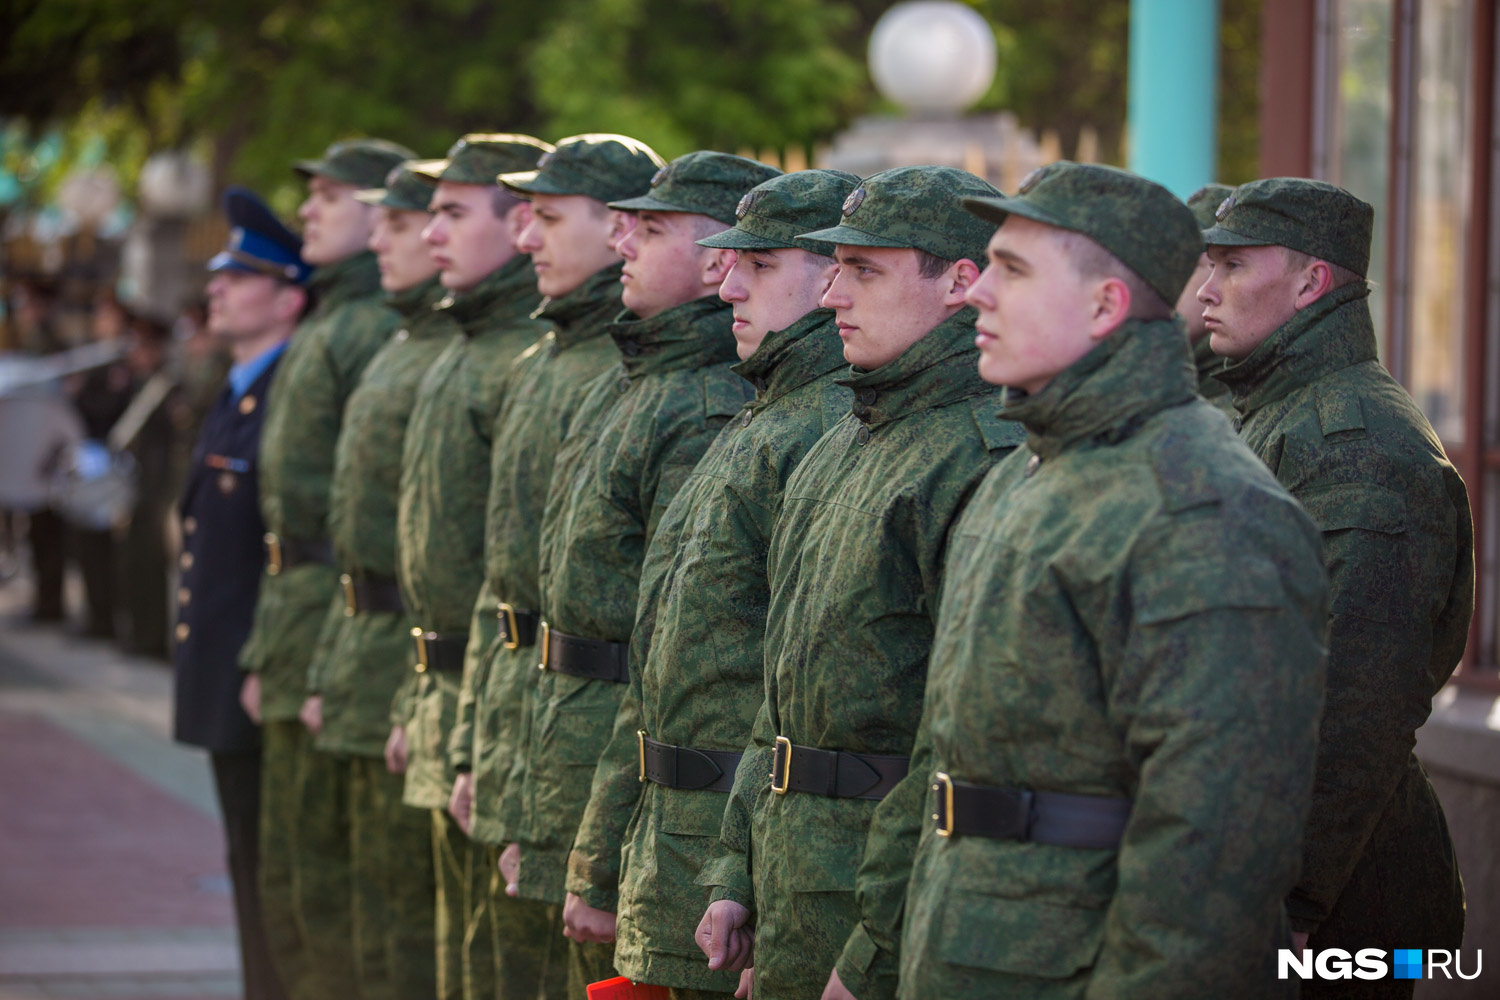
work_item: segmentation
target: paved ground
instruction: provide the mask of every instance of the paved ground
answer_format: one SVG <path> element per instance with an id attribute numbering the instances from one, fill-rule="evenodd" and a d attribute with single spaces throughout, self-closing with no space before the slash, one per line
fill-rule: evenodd
<path id="1" fill-rule="evenodd" d="M 24 623 L 24 583 L 13 580 L 0 585 L 0 897 L 0 1000 L 42 997 L 99 998 L 217 998 L 239 996 L 238 960 L 221 833 L 206 755 L 170 742 L 170 671 L 159 662 L 122 656 L 110 646 Z"/>

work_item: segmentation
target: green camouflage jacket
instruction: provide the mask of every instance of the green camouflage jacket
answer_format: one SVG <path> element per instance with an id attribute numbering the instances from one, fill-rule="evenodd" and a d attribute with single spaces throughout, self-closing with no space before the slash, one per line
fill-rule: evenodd
<path id="1" fill-rule="evenodd" d="M 1197 390 L 1201 396 L 1231 419 L 1235 414 L 1228 388 L 1214 376 L 1225 369 L 1225 358 L 1214 353 L 1209 346 L 1210 339 L 1207 334 L 1191 344 L 1191 348 L 1197 377 Z"/>
<path id="2" fill-rule="evenodd" d="M 644 554 L 671 499 L 728 419 L 739 411 L 752 389 L 728 367 L 735 357 L 729 306 L 715 296 L 701 298 L 642 321 L 627 312 L 608 327 L 624 364 L 592 382 L 556 458 L 540 541 L 540 597 L 545 620 L 563 633 L 617 642 L 628 642 L 635 622 L 639 579 Z M 543 671 L 538 679 L 529 718 L 522 809 L 521 895 L 558 902 L 563 898 L 567 858 L 589 796 L 594 768 L 610 734 L 626 685 Z"/>
<path id="3" fill-rule="evenodd" d="M 385 304 L 374 254 L 362 252 L 339 263 L 316 270 L 309 285 L 317 304 L 297 329 L 274 376 L 260 446 L 259 484 L 262 512 L 267 531 L 297 542 L 320 542 L 328 537 L 329 493 L 345 403 L 358 384 L 364 368 L 397 327 L 400 317 Z M 262 717 L 266 722 L 294 720 L 307 696 L 307 673 L 329 605 L 330 596 L 338 587 L 336 569 L 320 563 L 306 563 L 263 578 L 251 632 L 239 656 L 242 668 L 261 674 Z"/>
<path id="4" fill-rule="evenodd" d="M 1295 997 L 1295 983 L 1277 981 L 1276 951 L 1289 943 L 1280 900 L 1295 878 L 1299 834 L 1308 799 L 1323 675 L 1322 623 L 1328 597 L 1316 527 L 1195 390 L 1177 322 L 1126 324 L 1034 396 L 1010 399 L 1007 413 L 1027 426 L 1027 444 L 989 474 L 955 531 L 931 662 L 922 730 L 909 777 L 880 805 L 859 879 L 866 934 L 882 950 L 901 938 L 902 997 Z M 1131 799 L 1131 813 L 1118 849 L 1077 848 L 1014 840 L 935 835 L 934 772 L 974 784 Z M 915 851 L 902 938 L 904 864 Z"/>
<path id="5" fill-rule="evenodd" d="M 668 508 L 648 550 L 641 577 L 640 611 L 630 645 L 631 682 L 595 776 L 591 798 L 573 847 L 567 888 L 594 906 L 618 913 L 615 967 L 633 979 L 671 987 L 733 992 L 736 975 L 709 971 L 692 933 L 708 901 L 708 891 L 694 882 L 717 837 L 726 796 L 719 792 L 674 790 L 638 779 L 637 730 L 674 745 L 730 751 L 742 751 L 765 693 L 763 640 L 769 591 L 766 569 L 767 547 L 786 481 L 811 446 L 850 410 L 851 392 L 835 379 L 848 371 L 831 311 L 819 309 L 786 330 L 770 333 L 754 354 L 733 369 L 756 387 L 756 395 L 723 429 Z M 622 847 L 632 859 L 621 875 Z"/>
<path id="6" fill-rule="evenodd" d="M 420 380 L 458 330 L 449 316 L 432 308 L 445 293 L 435 278 L 387 298 L 404 324 L 373 357 L 345 408 L 343 427 L 338 440 L 330 498 L 329 531 L 340 571 L 356 577 L 378 581 L 394 581 L 396 574 L 396 512 L 403 438 Z M 323 696 L 323 727 L 315 743 L 321 750 L 380 757 L 390 728 L 389 716 L 392 697 L 411 672 L 411 622 L 407 615 L 375 611 L 347 617 L 344 593 L 336 590 L 309 673 L 308 690 Z"/>
<path id="7" fill-rule="evenodd" d="M 974 311 L 966 307 L 935 328 L 897 359 L 871 372 L 856 371 L 846 382 L 854 391 L 853 410 L 814 446 L 789 480 L 768 552 L 771 595 L 765 637 L 766 693 L 723 818 L 719 857 L 705 866 L 699 882 L 716 887 L 713 898 L 734 898 L 757 911 L 756 992 L 770 996 L 818 996 L 854 925 L 820 926 L 817 937 L 796 930 L 792 895 L 852 892 L 874 801 L 801 794 L 771 795 L 768 780 L 775 737 L 825 749 L 887 755 L 908 755 L 916 734 L 950 528 L 986 471 L 1023 440 L 1020 426 L 1003 418 L 1000 393 L 979 378 L 973 346 Z M 838 968 L 846 986 L 862 999 L 894 990 L 894 963 Z"/>
<path id="8" fill-rule="evenodd" d="M 1328 920 L 1345 893 L 1356 903 L 1339 923 L 1342 944 L 1377 933 L 1425 947 L 1457 948 L 1462 926 L 1462 891 L 1442 811 L 1412 751 L 1416 731 L 1429 716 L 1432 699 L 1454 670 L 1464 651 L 1474 600 L 1473 530 L 1466 489 L 1425 417 L 1379 363 L 1363 283 L 1337 289 L 1293 318 L 1246 359 L 1217 376 L 1229 386 L 1243 420 L 1242 437 L 1322 528 L 1331 586 L 1326 703 L 1321 727 L 1316 778 L 1303 853 L 1301 879 L 1286 903 L 1295 930 L 1312 931 Z"/>
<path id="9" fill-rule="evenodd" d="M 603 269 L 566 297 L 544 301 L 537 317 L 552 329 L 519 357 L 508 376 L 504 402 L 494 428 L 485 530 L 485 582 L 475 613 L 494 621 L 500 599 L 525 612 L 539 609 L 538 556 L 539 534 L 554 459 L 588 383 L 599 374 L 619 364 L 619 352 L 603 328 L 620 313 L 620 264 Z M 472 838 L 496 846 L 516 838 L 519 795 L 506 795 L 509 773 L 518 766 L 525 709 L 538 678 L 536 646 L 508 649 L 497 639 L 475 653 L 475 669 L 464 676 L 456 725 L 449 741 L 450 761 L 457 771 L 472 771 L 474 786 Z M 487 680 L 482 687 L 475 687 L 481 675 Z"/>
<path id="10" fill-rule="evenodd" d="M 403 447 L 397 522 L 397 570 L 404 601 L 417 626 L 438 633 L 469 633 L 472 623 L 493 630 L 494 615 L 474 620 L 476 597 L 483 581 L 484 515 L 488 481 L 480 471 L 488 466 L 492 432 L 506 374 L 514 358 L 535 340 L 542 329 L 530 315 L 539 303 L 529 256 L 519 254 L 468 292 L 447 298 L 437 307 L 461 327 L 464 335 L 452 339 L 421 381 Z M 406 717 L 408 756 L 405 802 L 416 807 L 445 808 L 454 777 L 445 749 L 456 711 L 461 675 L 430 670 L 415 676 L 414 690 L 396 696 L 398 703 L 409 705 Z"/>

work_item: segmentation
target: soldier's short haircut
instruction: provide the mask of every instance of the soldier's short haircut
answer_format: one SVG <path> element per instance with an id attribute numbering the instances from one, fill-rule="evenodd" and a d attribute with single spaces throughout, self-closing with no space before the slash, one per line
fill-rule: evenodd
<path id="1" fill-rule="evenodd" d="M 709 216 L 695 213 L 692 218 L 692 234 L 695 241 L 710 237 L 731 228 L 722 222 Z"/>
<path id="2" fill-rule="evenodd" d="M 495 186 L 491 192 L 491 208 L 495 217 L 503 219 L 510 210 L 520 204 L 525 200 L 504 186 Z"/>
<path id="3" fill-rule="evenodd" d="M 918 262 L 918 271 L 919 277 L 929 280 L 941 277 L 955 262 L 941 257 L 924 250 L 914 248 Z"/>
<path id="4" fill-rule="evenodd" d="M 1090 280 L 1112 278 L 1120 280 L 1130 291 L 1131 303 L 1127 318 L 1147 320 L 1169 319 L 1176 306 L 1165 301 L 1159 293 L 1134 271 L 1101 245 L 1083 234 L 1054 227 L 1052 234 L 1082 277 Z"/>
<path id="5" fill-rule="evenodd" d="M 1323 260 L 1330 270 L 1332 277 L 1331 291 L 1358 282 L 1364 283 L 1366 279 L 1345 267 Z M 1322 259 L 1310 254 L 1281 246 L 1285 258 L 1286 270 L 1289 272 L 1303 269 L 1315 261 Z"/>

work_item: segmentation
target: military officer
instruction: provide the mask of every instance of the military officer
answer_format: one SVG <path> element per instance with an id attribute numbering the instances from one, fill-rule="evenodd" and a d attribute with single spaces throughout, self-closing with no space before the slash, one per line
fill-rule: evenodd
<path id="1" fill-rule="evenodd" d="M 504 376 L 515 357 L 538 338 L 541 325 L 530 316 L 539 303 L 529 258 L 516 243 L 531 216 L 530 205 L 497 183 L 499 173 L 533 168 L 552 145 L 525 135 L 475 133 L 460 138 L 445 159 L 415 165 L 414 172 L 428 181 L 433 218 L 423 232 L 447 294 L 438 307 L 459 329 L 420 383 L 404 439 L 397 514 L 397 571 L 405 605 L 415 621 L 415 688 L 401 699 L 406 711 L 400 727 L 407 755 L 404 803 L 430 812 L 437 873 L 436 922 L 439 997 L 489 997 L 495 988 L 486 905 L 490 870 L 483 847 L 468 839 L 469 815 L 447 815 L 455 775 L 447 753 L 470 636 L 477 632 L 474 656 L 497 631 L 493 609 L 476 614 L 476 598 L 484 577 L 484 521 L 488 481 L 476 471 L 487 467 Z"/>
<path id="2" fill-rule="evenodd" d="M 419 381 L 457 331 L 450 318 L 432 308 L 444 293 L 422 232 L 430 218 L 426 205 L 431 188 L 404 164 L 391 169 L 383 187 L 358 192 L 355 197 L 377 209 L 371 240 L 388 305 L 401 317 L 401 326 L 369 361 L 346 405 L 336 450 L 329 505 L 329 531 L 341 577 L 309 671 L 309 689 L 320 702 L 321 724 L 314 743 L 316 752 L 333 756 L 347 772 L 325 810 L 347 839 L 331 844 L 325 864 L 350 867 L 355 961 L 360 995 L 368 1000 L 434 995 L 434 886 L 430 818 L 402 805 L 403 775 L 388 771 L 384 757 L 392 698 L 409 673 L 410 621 L 402 606 L 395 578 L 396 510 L 403 436 Z"/>
<path id="3" fill-rule="evenodd" d="M 226 385 L 206 415 L 194 453 L 181 504 L 183 546 L 173 656 L 175 672 L 174 736 L 179 741 L 208 749 L 228 844 L 228 863 L 238 923 L 244 996 L 250 1000 L 278 1000 L 286 995 L 269 953 L 256 878 L 257 867 L 261 761 L 258 729 L 238 702 L 242 676 L 234 664 L 251 624 L 260 577 L 264 528 L 257 502 L 257 452 L 269 383 L 308 300 L 304 285 L 311 271 L 300 258 L 301 240 L 288 230 L 251 191 L 230 187 L 224 200 L 231 231 L 228 246 L 208 263 L 213 276 L 207 287 L 209 333 L 227 342 L 234 361 Z"/>
<path id="4" fill-rule="evenodd" d="M 345 403 L 366 363 L 395 329 L 398 317 L 384 304 L 374 255 L 366 249 L 375 210 L 354 198 L 358 190 L 380 185 L 390 168 L 413 155 L 411 151 L 380 139 L 333 143 L 320 159 L 299 161 L 294 168 L 306 178 L 308 193 L 298 212 L 304 226 L 303 260 L 317 268 L 309 284 L 316 305 L 299 327 L 276 374 L 260 445 L 260 500 L 267 531 L 267 573 L 258 598 L 254 625 L 239 660 L 248 675 L 241 695 L 248 713 L 263 722 L 262 863 L 260 877 L 273 956 L 293 997 L 308 1000 L 346 991 L 354 976 L 347 868 L 328 867 L 319 859 L 340 849 L 340 832 L 331 828 L 329 807 L 340 773 L 332 759 L 312 755 L 312 733 L 302 722 L 317 723 L 316 701 L 307 706 L 307 671 L 337 578 L 327 534 L 328 495 L 336 443 Z M 301 865 L 299 851 L 309 849 L 309 864 Z"/>
<path id="5" fill-rule="evenodd" d="M 715 294 L 733 260 L 730 251 L 697 246 L 696 241 L 733 225 L 736 205 L 750 188 L 779 171 L 744 158 L 704 150 L 679 157 L 657 171 L 646 194 L 610 203 L 637 216 L 636 226 L 618 241 L 625 311 L 607 327 L 623 362 L 591 383 L 556 457 L 540 539 L 540 608 L 545 624 L 538 646 L 543 669 L 531 708 L 524 789 L 528 817 L 515 882 L 546 902 L 563 903 L 567 860 L 588 796 L 593 769 L 610 734 L 628 676 L 627 650 L 636 610 L 641 560 L 668 504 L 719 429 L 741 408 L 750 387 L 728 367 L 735 354 L 729 306 Z M 588 984 L 612 977 L 612 929 L 596 930 L 575 930 L 569 950 L 570 994 L 581 999 Z"/>
<path id="6" fill-rule="evenodd" d="M 965 199 L 965 207 L 998 228 L 988 245 L 989 268 L 968 294 L 978 311 L 979 373 L 1007 390 L 1007 413 L 1026 427 L 1027 443 L 988 474 L 953 533 L 922 722 L 910 776 L 881 807 L 859 880 L 877 918 L 867 926 L 880 942 L 901 934 L 901 997 L 1030 997 L 1295 996 L 1295 985 L 1276 979 L 1276 950 L 1289 941 L 1279 897 L 1295 877 L 1297 831 L 1306 807 L 1322 672 L 1321 620 L 1327 595 L 1316 528 L 1196 391 L 1173 306 L 1202 249 L 1193 214 L 1163 187 L 1111 167 L 1059 163 L 1031 175 L 1012 199 Z M 900 871 L 915 851 L 902 932 Z"/>
<path id="7" fill-rule="evenodd" d="M 869 899 L 857 898 L 855 878 L 874 807 L 905 774 L 918 720 L 949 529 L 980 478 L 1021 441 L 1020 427 L 1002 418 L 999 394 L 973 371 L 972 315 L 963 298 L 977 277 L 989 228 L 959 208 L 960 197 L 996 196 L 997 190 L 977 176 L 948 167 L 920 166 L 887 170 L 863 180 L 843 204 L 840 225 L 803 235 L 835 245 L 839 271 L 822 303 L 834 309 L 853 395 L 852 410 L 810 450 L 787 483 L 769 546 L 770 597 L 765 635 L 765 693 L 723 817 L 718 857 L 705 866 L 698 881 L 715 888 L 697 933 L 713 969 L 741 963 L 751 909 L 756 913 L 754 992 L 773 997 L 888 996 L 895 992 L 894 942 L 869 935 Z"/>
<path id="8" fill-rule="evenodd" d="M 1243 438 L 1322 528 L 1331 583 L 1327 693 L 1318 746 L 1317 770 L 1298 883 L 1286 902 L 1299 943 L 1311 948 L 1458 948 L 1465 918 L 1462 886 L 1443 811 L 1411 746 L 1436 694 L 1461 660 L 1474 607 L 1473 531 L 1466 489 L 1423 413 L 1379 363 L 1366 296 L 1373 209 L 1345 191 L 1322 182 L 1274 177 L 1241 186 L 1220 206 L 1216 225 L 1205 234 L 1214 270 L 1198 292 L 1214 351 L 1230 360 L 1218 377 L 1231 391 Z M 1362 986 L 1362 996 L 1410 996 L 1413 980 L 1391 980 Z M 1333 987 L 1309 981 L 1303 996 L 1329 996 Z"/>
<path id="9" fill-rule="evenodd" d="M 561 906 L 523 893 L 508 896 L 496 862 L 502 848 L 519 837 L 522 795 L 512 792 L 510 778 L 525 739 L 520 729 L 537 680 L 538 532 L 555 455 L 586 385 L 599 373 L 618 364 L 619 353 L 604 329 L 620 312 L 620 263 L 613 240 L 626 218 L 606 202 L 642 194 L 663 162 L 649 147 L 624 135 L 592 134 L 565 138 L 531 170 L 500 175 L 501 183 L 532 203 L 532 219 L 519 236 L 518 247 L 530 256 L 538 291 L 546 297 L 536 316 L 551 328 L 518 359 L 507 380 L 503 403 L 493 431 L 485 531 L 485 582 L 477 598 L 475 616 L 495 619 L 497 631 L 471 632 L 471 643 L 490 641 L 467 660 L 457 722 L 450 738 L 450 762 L 458 773 L 449 812 L 472 811 L 471 838 L 487 847 L 489 926 L 496 963 L 497 996 L 504 998 L 562 997 L 566 991 L 566 942 L 561 933 Z"/>
<path id="10" fill-rule="evenodd" d="M 578 933 L 589 916 L 609 927 L 618 913 L 615 967 L 634 980 L 669 987 L 673 998 L 726 997 L 736 988 L 733 972 L 705 968 L 691 935 L 709 894 L 694 882 L 718 832 L 727 792 L 764 691 L 763 634 L 767 602 L 766 547 L 787 478 L 813 444 L 850 409 L 851 391 L 837 380 L 848 371 L 832 310 L 817 306 L 837 268 L 829 242 L 796 240 L 797 234 L 834 225 L 858 178 L 838 171 L 808 170 L 774 177 L 752 189 L 738 204 L 736 227 L 698 242 L 737 253 L 718 295 L 731 305 L 739 363 L 732 369 L 755 387 L 756 394 L 724 428 L 667 508 L 644 559 L 638 619 L 630 640 L 630 684 L 593 782 L 591 798 L 572 849 L 568 876 L 570 929 Z"/>
<path id="11" fill-rule="evenodd" d="M 1197 299 L 1197 291 L 1209 275 L 1211 265 L 1206 252 L 1201 253 L 1196 268 L 1184 287 L 1176 307 L 1185 324 L 1198 376 L 1198 392 L 1229 417 L 1235 415 L 1227 386 L 1212 376 L 1224 367 L 1224 359 L 1212 351 L 1203 315 L 1203 306 Z M 1214 225 L 1214 212 L 1233 189 L 1223 184 L 1209 184 L 1200 188 L 1187 199 L 1187 205 L 1192 211 L 1201 228 L 1206 229 Z"/>

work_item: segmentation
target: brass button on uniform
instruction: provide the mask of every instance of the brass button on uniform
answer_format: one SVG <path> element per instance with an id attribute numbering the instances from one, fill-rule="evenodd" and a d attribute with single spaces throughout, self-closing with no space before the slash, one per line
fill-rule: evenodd
<path id="1" fill-rule="evenodd" d="M 178 642 L 182 642 L 186 641 L 190 634 L 190 626 L 186 623 L 180 623 L 176 626 L 175 633 L 175 637 Z"/>
<path id="2" fill-rule="evenodd" d="M 185 518 L 183 522 L 183 529 L 185 534 L 193 534 L 197 528 L 197 521 L 195 517 L 190 515 Z"/>
<path id="3" fill-rule="evenodd" d="M 189 603 L 191 599 L 191 592 L 186 586 L 178 589 L 177 594 L 177 598 L 179 605 L 185 605 Z"/>
<path id="4" fill-rule="evenodd" d="M 190 570 L 194 563 L 194 556 L 192 552 L 182 552 L 179 562 L 181 570 Z"/>
<path id="5" fill-rule="evenodd" d="M 238 406 L 239 413 L 247 416 L 254 412 L 258 404 L 257 398 L 251 395 L 246 395 L 240 399 Z"/>

